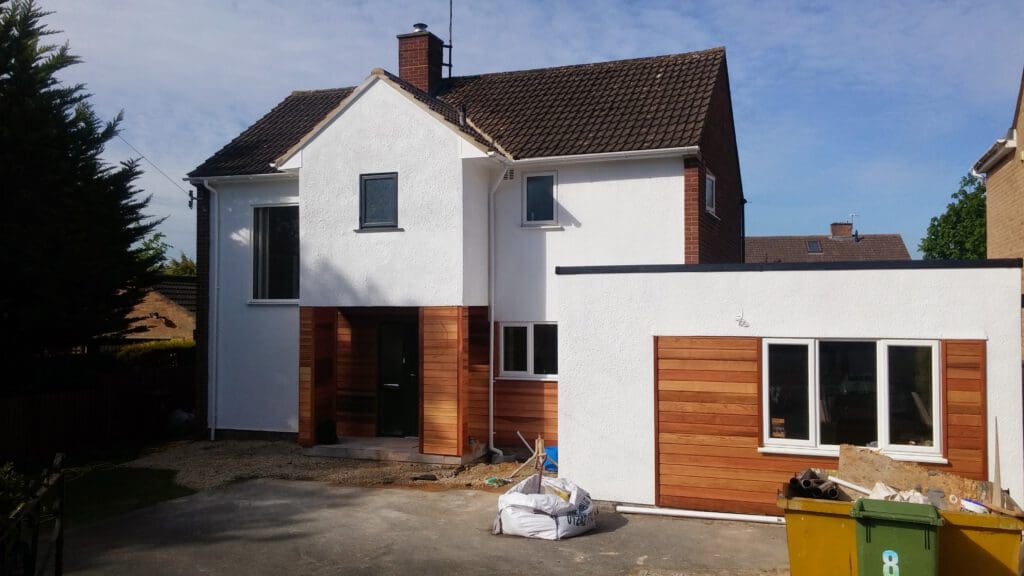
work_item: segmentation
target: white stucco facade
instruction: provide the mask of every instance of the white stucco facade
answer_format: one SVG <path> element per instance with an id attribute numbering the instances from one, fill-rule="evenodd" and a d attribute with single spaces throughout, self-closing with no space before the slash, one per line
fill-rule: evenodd
<path id="1" fill-rule="evenodd" d="M 585 486 L 595 498 L 645 504 L 655 504 L 653 336 L 724 336 L 893 339 L 986 339 L 989 475 L 993 474 L 996 456 L 993 432 L 998 421 L 1002 485 L 1019 501 L 1024 500 L 1021 381 L 1019 268 L 970 269 L 648 273 L 632 274 L 558 275 L 556 284 L 563 297 L 558 300 L 560 374 L 558 412 L 560 473 Z"/>
<path id="2" fill-rule="evenodd" d="M 373 79 L 352 98 L 347 107 L 302 148 L 299 174 L 302 202 L 300 213 L 301 247 L 301 302 L 303 306 L 434 306 L 483 304 L 486 300 L 486 276 L 479 273 L 481 254 L 486 257 L 486 242 L 482 250 L 465 242 L 479 242 L 479 223 L 464 224 L 466 216 L 486 222 L 486 176 L 475 170 L 463 175 L 463 155 L 484 156 L 483 152 L 466 146 L 464 138 L 409 97 L 383 80 Z M 396 173 L 398 181 L 398 230 L 359 231 L 360 174 Z"/>
<path id="3" fill-rule="evenodd" d="M 298 306 L 294 303 L 252 303 L 252 249 L 251 240 L 253 209 L 258 206 L 298 203 L 298 182 L 292 179 L 268 181 L 253 180 L 218 184 L 212 197 L 210 342 L 209 389 L 210 425 L 222 429 L 296 432 L 298 427 L 297 413 L 298 401 L 297 371 L 299 340 Z"/>
<path id="4" fill-rule="evenodd" d="M 515 167 L 515 179 L 502 181 L 495 195 L 495 320 L 500 321 L 558 321 L 558 286 L 554 273 L 555 266 L 629 264 L 679 264 L 683 262 L 684 244 L 683 161 L 681 157 Z M 556 173 L 556 194 L 557 226 L 540 227 L 523 224 L 523 199 L 525 178 L 536 173 Z"/>

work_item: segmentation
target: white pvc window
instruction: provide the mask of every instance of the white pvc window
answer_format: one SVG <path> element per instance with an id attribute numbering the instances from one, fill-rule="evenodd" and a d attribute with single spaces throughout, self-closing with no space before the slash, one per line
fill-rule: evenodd
<path id="1" fill-rule="evenodd" d="M 707 170 L 705 180 L 705 188 L 704 192 L 705 198 L 705 207 L 706 211 L 714 215 L 716 214 L 716 177 L 709 171 Z"/>
<path id="2" fill-rule="evenodd" d="M 763 343 L 762 390 L 763 444 L 765 448 L 800 453 L 837 454 L 839 444 L 851 444 L 878 448 L 887 453 L 899 456 L 933 458 L 941 455 L 941 406 L 938 349 L 937 341 L 899 340 L 851 340 L 765 339 Z"/>
<path id="3" fill-rule="evenodd" d="M 501 328 L 500 357 L 501 376 L 511 378 L 552 379 L 557 378 L 558 363 L 557 324 L 545 322 L 531 322 L 529 323 L 502 323 Z"/>

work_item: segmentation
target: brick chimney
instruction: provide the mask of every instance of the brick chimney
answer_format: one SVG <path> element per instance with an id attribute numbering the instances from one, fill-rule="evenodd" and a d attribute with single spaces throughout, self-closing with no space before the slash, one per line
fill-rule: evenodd
<path id="1" fill-rule="evenodd" d="M 831 236 L 834 238 L 849 238 L 853 236 L 853 224 L 850 222 L 835 222 L 831 224 Z"/>
<path id="2" fill-rule="evenodd" d="M 427 24 L 418 23 L 413 25 L 414 31 L 410 33 L 398 35 L 399 45 L 399 77 L 431 95 L 440 83 L 442 76 L 443 52 L 444 44 L 442 40 L 427 30 Z"/>

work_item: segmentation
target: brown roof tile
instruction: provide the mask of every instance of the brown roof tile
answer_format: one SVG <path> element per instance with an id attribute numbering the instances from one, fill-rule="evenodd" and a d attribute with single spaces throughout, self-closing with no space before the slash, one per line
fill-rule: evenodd
<path id="1" fill-rule="evenodd" d="M 910 255 L 901 236 L 897 234 L 873 234 L 854 237 L 834 237 L 826 235 L 796 236 L 775 236 L 745 237 L 745 263 L 835 262 L 895 260 L 911 260 Z M 820 242 L 821 253 L 809 253 L 808 242 Z"/>
<path id="2" fill-rule="evenodd" d="M 497 147 L 515 158 L 553 156 L 693 146 L 698 144 L 720 68 L 726 59 L 724 47 L 704 51 L 609 62 L 447 78 L 434 96 L 426 94 L 389 73 L 384 73 L 424 104 L 478 142 Z M 349 94 L 354 88 L 295 92 L 188 175 L 195 177 L 273 173 L 270 163 L 290 149 Z M 464 106 L 469 123 L 459 122 L 459 106 Z"/>

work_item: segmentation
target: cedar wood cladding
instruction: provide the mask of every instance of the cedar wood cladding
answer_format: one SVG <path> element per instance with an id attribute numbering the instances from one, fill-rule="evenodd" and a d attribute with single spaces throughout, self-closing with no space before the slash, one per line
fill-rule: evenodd
<path id="1" fill-rule="evenodd" d="M 766 454 L 756 451 L 761 443 L 761 339 L 730 337 L 655 337 L 655 369 L 656 505 L 690 509 L 774 515 L 782 514 L 776 505 L 776 492 L 794 473 L 809 467 L 836 469 L 837 458 Z M 985 343 L 981 341 L 943 341 L 940 352 L 944 450 L 949 466 L 929 466 L 977 479 L 986 479 L 985 376 Z"/>

